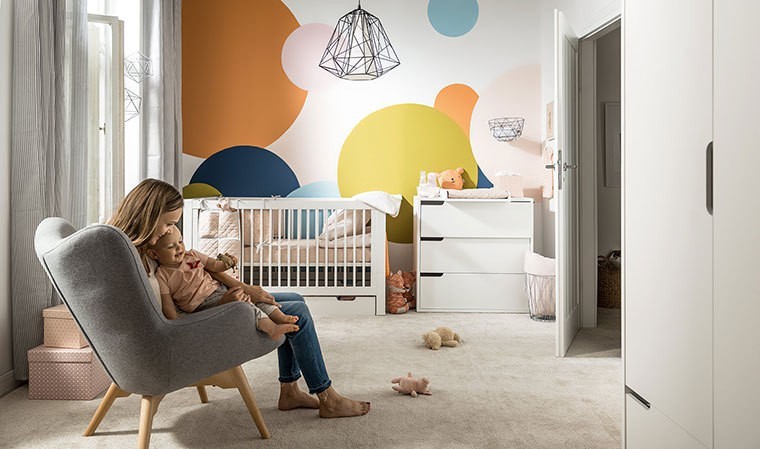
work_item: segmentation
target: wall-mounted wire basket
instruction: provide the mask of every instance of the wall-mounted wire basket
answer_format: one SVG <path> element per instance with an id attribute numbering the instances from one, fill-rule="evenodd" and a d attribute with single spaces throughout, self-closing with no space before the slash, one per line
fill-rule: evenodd
<path id="1" fill-rule="evenodd" d="M 510 142 L 518 139 L 522 133 L 524 125 L 524 118 L 516 117 L 503 117 L 501 118 L 495 118 L 488 121 L 491 132 L 493 136 L 497 141 L 504 142 Z"/>

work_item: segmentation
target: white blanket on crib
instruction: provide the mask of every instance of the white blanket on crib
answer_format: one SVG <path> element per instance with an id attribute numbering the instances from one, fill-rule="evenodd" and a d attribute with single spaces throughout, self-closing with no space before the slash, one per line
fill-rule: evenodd
<path id="1" fill-rule="evenodd" d="M 399 214 L 402 198 L 402 194 L 397 194 L 393 195 L 383 191 L 369 191 L 354 195 L 352 198 L 386 214 L 390 215 L 395 218 Z"/>

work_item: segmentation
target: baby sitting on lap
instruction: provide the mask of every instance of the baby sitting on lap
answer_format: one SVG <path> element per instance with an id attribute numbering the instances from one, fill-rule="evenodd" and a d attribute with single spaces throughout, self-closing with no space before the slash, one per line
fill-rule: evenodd
<path id="1" fill-rule="evenodd" d="M 148 248 L 147 255 L 159 263 L 156 274 L 160 289 L 163 314 L 169 319 L 177 318 L 177 308 L 183 312 L 190 313 L 234 301 L 242 301 L 251 303 L 251 299 L 238 286 L 228 290 L 227 286 L 212 278 L 209 272 L 223 272 L 230 268 L 229 264 L 193 250 L 186 251 L 180 231 L 175 227 L 171 232 L 164 235 L 152 246 Z M 254 307 L 256 311 L 257 327 L 275 340 L 286 333 L 297 331 L 299 327 L 295 323 L 299 317 L 285 314 L 277 307 L 266 303 L 257 303 Z M 262 312 L 269 316 L 263 316 Z"/>

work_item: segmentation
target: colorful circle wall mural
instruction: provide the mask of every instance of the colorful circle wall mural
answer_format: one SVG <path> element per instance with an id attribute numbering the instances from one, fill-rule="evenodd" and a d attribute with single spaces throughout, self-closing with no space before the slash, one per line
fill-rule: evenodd
<path id="1" fill-rule="evenodd" d="M 478 177 L 477 188 L 490 188 L 494 187 L 494 185 L 486 176 L 481 169 L 479 165 L 478 168 Z"/>
<path id="2" fill-rule="evenodd" d="M 237 146 L 226 149 L 214 154 L 203 162 L 193 174 L 190 183 L 204 183 L 214 187 L 224 196 L 237 197 L 259 197 L 280 196 L 284 197 L 299 188 L 297 177 L 285 161 L 270 151 L 262 148 L 251 146 Z"/>
<path id="3" fill-rule="evenodd" d="M 421 171 L 440 171 L 451 168 L 462 167 L 466 170 L 465 188 L 474 188 L 477 184 L 478 168 L 473 155 L 469 140 L 459 125 L 446 114 L 428 106 L 417 104 L 400 104 L 378 110 L 360 121 L 347 138 L 342 148 L 338 163 L 338 183 L 342 197 L 349 197 L 361 192 L 373 190 L 382 190 L 392 194 L 400 193 L 404 196 L 399 216 L 387 221 L 387 234 L 390 241 L 397 243 L 412 243 L 412 204 Z"/>
<path id="4" fill-rule="evenodd" d="M 299 27 L 299 23 L 285 4 L 279 0 L 227 0 L 221 8 L 217 2 L 192 1 L 183 4 L 182 15 L 183 151 L 197 157 L 208 157 L 220 149 L 244 143 L 266 147 L 275 141 L 291 126 L 303 107 L 307 93 L 292 83 L 282 66 L 282 50 L 288 36 Z"/>
<path id="5" fill-rule="evenodd" d="M 187 199 L 209 197 L 217 197 L 223 195 L 217 189 L 212 186 L 208 184 L 202 183 L 193 183 L 185 186 L 182 190 L 182 194 L 183 198 Z"/>
<path id="6" fill-rule="evenodd" d="M 472 29 L 477 21 L 479 13 L 479 8 L 477 0 L 430 0 L 428 4 L 428 18 L 433 28 L 441 34 L 450 37 L 456 37 L 464 35 Z"/>
<path id="7" fill-rule="evenodd" d="M 473 109 L 478 99 L 478 94 L 469 86 L 462 84 L 452 84 L 443 88 L 436 97 L 434 107 L 450 116 L 455 121 L 460 125 L 467 136 L 469 136 L 470 130 L 470 123 Z"/>
<path id="8" fill-rule="evenodd" d="M 472 114 L 470 138 L 474 155 L 484 174 L 492 179 L 497 172 L 505 171 L 522 175 L 527 189 L 526 196 L 539 197 L 541 184 L 545 170 L 541 160 L 541 129 L 542 125 L 541 102 L 541 87 L 540 64 L 517 67 L 508 71 L 495 78 L 492 82 L 480 91 L 480 96 Z M 497 117 L 521 117 L 525 119 L 524 129 L 520 138 L 511 142 L 500 142 L 494 139 L 489 129 L 488 120 Z"/>
<path id="9" fill-rule="evenodd" d="M 319 181 L 302 186 L 287 195 L 290 198 L 340 198 L 340 194 L 338 186 L 334 181 Z M 302 211 L 301 216 L 299 220 L 303 223 L 308 219 L 309 221 L 308 226 L 294 224 L 294 229 L 301 229 L 301 234 L 300 238 L 315 238 L 321 230 L 325 220 L 325 214 L 321 211 Z"/>
<path id="10" fill-rule="evenodd" d="M 322 56 L 333 32 L 333 28 L 328 25 L 319 23 L 313 23 L 301 26 L 291 33 L 285 42 L 282 52 L 282 66 L 289 79 L 300 88 L 307 90 L 316 90 L 336 83 L 340 80 L 319 66 Z"/>

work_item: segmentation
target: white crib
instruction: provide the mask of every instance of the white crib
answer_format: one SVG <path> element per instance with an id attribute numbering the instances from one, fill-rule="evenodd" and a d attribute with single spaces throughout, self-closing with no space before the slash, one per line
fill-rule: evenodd
<path id="1" fill-rule="evenodd" d="M 228 198 L 229 209 L 219 207 L 219 198 L 185 199 L 183 222 L 183 234 L 186 245 L 213 257 L 220 253 L 234 254 L 240 262 L 238 269 L 229 272 L 243 282 L 260 286 L 270 292 L 297 292 L 309 300 L 321 301 L 322 309 L 332 313 L 347 313 L 372 307 L 375 315 L 385 315 L 385 275 L 386 265 L 385 214 L 355 200 L 350 199 L 296 198 Z"/>

